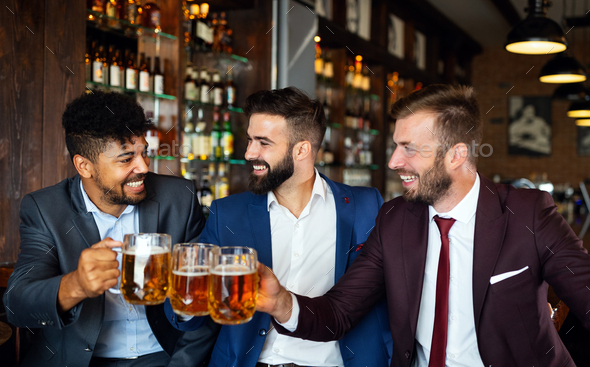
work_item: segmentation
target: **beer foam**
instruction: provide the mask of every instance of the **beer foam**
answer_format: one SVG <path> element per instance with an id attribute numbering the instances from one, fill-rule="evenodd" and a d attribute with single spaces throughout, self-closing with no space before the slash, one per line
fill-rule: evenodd
<path id="1" fill-rule="evenodd" d="M 206 266 L 197 266 L 193 267 L 182 267 L 181 269 L 172 271 L 173 274 L 179 276 L 204 276 L 208 275 L 208 267 Z M 186 270 L 190 269 L 193 271 L 188 271 Z"/>
<path id="2" fill-rule="evenodd" d="M 149 255 L 159 255 L 168 253 L 170 252 L 166 249 L 162 247 L 156 246 L 152 247 L 149 247 L 150 251 Z M 133 247 L 129 248 L 122 252 L 124 254 L 131 255 L 135 255 L 135 251 L 136 247 L 134 245 Z"/>
<path id="3" fill-rule="evenodd" d="M 227 275 L 236 276 L 256 274 L 256 269 L 253 270 L 249 267 L 245 265 L 235 264 L 227 265 L 226 263 L 221 265 L 217 265 L 214 269 L 210 270 L 211 274 L 227 276 Z"/>

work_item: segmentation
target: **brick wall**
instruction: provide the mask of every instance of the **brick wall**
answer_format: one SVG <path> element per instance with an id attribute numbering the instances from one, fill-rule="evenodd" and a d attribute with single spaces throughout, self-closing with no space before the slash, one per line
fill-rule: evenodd
<path id="1" fill-rule="evenodd" d="M 584 179 L 590 178 L 590 157 L 577 155 L 577 130 L 574 119 L 568 118 L 566 114 L 570 102 L 558 100 L 552 101 L 552 134 L 551 138 L 552 152 L 549 157 L 529 157 L 508 155 L 508 125 L 509 121 L 508 96 L 551 96 L 558 85 L 541 83 L 538 79 L 541 68 L 552 56 L 517 55 L 505 51 L 502 47 L 485 49 L 483 53 L 474 59 L 473 64 L 472 83 L 478 93 L 478 98 L 484 122 L 484 131 L 483 142 L 493 146 L 493 154 L 488 158 L 479 157 L 478 170 L 485 176 L 491 179 L 497 173 L 503 178 L 529 178 L 532 173 L 540 174 L 546 172 L 549 180 L 555 184 L 568 182 L 574 186 Z M 581 37 L 578 37 L 576 58 L 587 65 L 590 60 L 583 60 L 585 53 L 582 49 Z M 502 119 L 502 123 L 490 123 L 492 119 Z"/>

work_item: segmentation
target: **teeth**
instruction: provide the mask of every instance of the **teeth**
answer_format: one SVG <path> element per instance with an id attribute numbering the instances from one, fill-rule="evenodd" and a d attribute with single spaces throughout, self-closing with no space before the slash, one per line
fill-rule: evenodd
<path id="1" fill-rule="evenodd" d="M 127 186 L 134 187 L 138 187 L 142 185 L 143 183 L 143 179 L 142 181 L 130 182 L 126 184 Z"/>
<path id="2" fill-rule="evenodd" d="M 262 165 L 255 165 L 252 167 L 256 170 L 262 170 L 266 169 L 266 166 Z"/>
<path id="3" fill-rule="evenodd" d="M 416 179 L 418 177 L 416 176 L 408 176 L 400 175 L 400 177 L 403 181 L 408 182 L 410 182 Z"/>

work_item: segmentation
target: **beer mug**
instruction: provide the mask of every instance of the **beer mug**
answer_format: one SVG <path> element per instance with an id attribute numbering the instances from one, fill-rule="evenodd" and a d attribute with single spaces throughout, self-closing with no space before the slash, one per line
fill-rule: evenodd
<path id="1" fill-rule="evenodd" d="M 171 305 L 175 313 L 188 316 L 203 316 L 209 314 L 208 307 L 207 296 L 209 277 L 209 254 L 211 250 L 217 246 L 209 244 L 199 243 L 179 243 L 174 245 L 172 253 L 171 276 L 169 295 Z"/>
<path id="2" fill-rule="evenodd" d="M 164 303 L 169 286 L 169 269 L 171 238 L 168 234 L 148 233 L 140 233 L 138 234 L 129 234 L 125 235 L 122 249 L 122 259 L 121 292 L 125 300 L 130 304 L 145 305 L 154 305 Z"/>
<path id="3" fill-rule="evenodd" d="M 255 250 L 245 247 L 218 247 L 211 250 L 209 263 L 210 273 L 208 292 L 208 307 L 211 318 L 216 322 L 222 324 L 242 324 L 250 321 L 254 314 L 256 307 L 256 302 L 258 291 L 257 254 Z"/>

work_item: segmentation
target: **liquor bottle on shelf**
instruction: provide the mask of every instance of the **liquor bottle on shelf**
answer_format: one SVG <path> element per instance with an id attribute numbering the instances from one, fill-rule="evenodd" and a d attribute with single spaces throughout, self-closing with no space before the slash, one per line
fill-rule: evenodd
<path id="1" fill-rule="evenodd" d="M 153 92 L 156 94 L 164 94 L 164 76 L 161 71 L 160 64 L 160 59 L 157 55 L 155 58 L 155 64 L 153 74 Z"/>
<path id="2" fill-rule="evenodd" d="M 195 90 L 195 94 L 194 101 L 199 102 L 201 97 L 200 94 L 201 93 L 200 88 L 201 83 L 200 79 L 200 75 L 199 68 L 195 66 L 193 66 L 192 75 L 193 82 L 193 86 Z"/>
<path id="3" fill-rule="evenodd" d="M 233 50 L 232 46 L 233 36 L 233 31 L 227 24 L 227 18 L 225 12 L 221 12 L 220 15 L 219 26 L 221 30 L 221 45 L 222 51 L 226 53 L 231 54 Z"/>
<path id="4" fill-rule="evenodd" d="M 216 192 L 215 188 L 216 188 L 217 175 L 216 174 L 215 163 L 211 162 L 208 166 L 208 174 L 209 180 L 212 190 L 212 195 L 213 199 L 217 199 Z"/>
<path id="5" fill-rule="evenodd" d="M 85 56 L 85 80 L 87 81 L 92 80 L 92 70 L 91 55 L 92 51 L 90 48 L 90 42 L 87 42 Z"/>
<path id="6" fill-rule="evenodd" d="M 222 163 L 219 163 L 218 170 L 218 176 L 216 182 L 216 190 L 215 195 L 216 199 L 221 199 L 229 196 L 229 182 L 226 176 L 226 164 Z"/>
<path id="7" fill-rule="evenodd" d="M 195 23 L 194 30 L 195 48 L 199 51 L 210 51 L 213 45 L 214 39 L 214 33 L 212 28 L 205 18 L 197 18 Z"/>
<path id="8" fill-rule="evenodd" d="M 230 70 L 227 74 L 227 79 L 225 89 L 225 100 L 227 108 L 231 108 L 235 107 L 236 101 L 236 88 L 231 71 Z"/>
<path id="9" fill-rule="evenodd" d="M 143 7 L 143 17 L 142 15 L 143 26 L 148 28 L 155 29 L 157 33 L 161 28 L 161 24 L 160 22 L 161 18 L 160 9 L 156 2 L 149 0 Z"/>
<path id="10" fill-rule="evenodd" d="M 102 77 L 104 86 L 105 85 L 109 85 L 110 79 L 109 72 L 110 74 L 110 56 L 112 52 L 113 47 L 112 45 L 107 49 L 105 46 L 103 53 L 102 62 L 103 60 L 103 65 L 102 69 L 103 75 Z"/>
<path id="11" fill-rule="evenodd" d="M 206 67 L 203 66 L 200 73 L 200 89 L 199 100 L 200 102 L 205 104 L 213 102 L 212 98 L 210 98 L 211 94 L 209 93 L 211 89 L 210 79 L 209 74 Z"/>
<path id="12" fill-rule="evenodd" d="M 193 144 L 193 148 L 195 151 L 195 158 L 202 160 L 208 160 L 211 150 L 210 145 L 210 137 L 206 135 L 205 131 L 206 127 L 206 123 L 203 117 L 203 111 L 200 107 L 197 114 L 197 118 L 198 118 L 195 130 L 196 134 L 194 135 Z"/>
<path id="13" fill-rule="evenodd" d="M 316 50 L 315 57 L 314 68 L 317 80 L 321 80 L 323 75 L 324 69 L 324 61 L 322 57 L 321 48 L 318 42 L 315 45 L 315 52 Z"/>
<path id="14" fill-rule="evenodd" d="M 223 159 L 224 161 L 228 161 L 232 158 L 234 151 L 234 136 L 232 130 L 231 131 L 230 113 L 226 111 L 223 116 L 224 123 L 222 137 Z"/>
<path id="15" fill-rule="evenodd" d="M 334 163 L 334 154 L 331 150 L 330 148 L 331 140 L 332 129 L 328 126 L 324 137 L 323 146 L 323 163 L 329 165 Z"/>
<path id="16" fill-rule="evenodd" d="M 125 89 L 136 90 L 137 88 L 137 76 L 135 64 L 135 53 L 129 53 L 127 58 L 127 62 L 125 70 Z"/>
<path id="17" fill-rule="evenodd" d="M 211 154 L 210 157 L 211 160 L 220 160 L 222 157 L 222 153 L 220 144 L 221 134 L 220 121 L 219 111 L 215 110 L 213 113 L 213 126 L 210 137 Z"/>
<path id="18" fill-rule="evenodd" d="M 124 19 L 128 22 L 132 24 L 136 24 L 137 10 L 137 5 L 135 0 L 123 0 L 127 2 L 126 3 L 125 11 L 125 15 Z"/>
<path id="19" fill-rule="evenodd" d="M 212 13 L 211 15 L 211 19 L 213 34 L 213 41 L 212 50 L 215 52 L 221 52 L 222 48 L 221 41 L 221 32 L 219 24 L 218 17 L 217 13 Z"/>
<path id="20" fill-rule="evenodd" d="M 193 73 L 193 69 L 192 65 L 188 64 L 186 68 L 186 76 L 184 80 L 184 99 L 191 101 L 192 101 L 196 100 L 197 92 L 197 90 L 194 81 L 192 77 Z"/>
<path id="21" fill-rule="evenodd" d="M 149 92 L 149 74 L 148 67 L 145 56 L 145 53 L 140 53 L 139 70 L 139 91 L 142 92 Z"/>
<path id="22" fill-rule="evenodd" d="M 144 13 L 144 9 L 141 3 L 143 1 L 139 0 L 135 0 L 136 5 L 135 22 L 136 25 L 141 26 L 143 23 Z"/>
<path id="23" fill-rule="evenodd" d="M 104 11 L 104 7 L 103 0 L 91 0 L 91 4 L 90 8 L 91 10 L 99 13 L 103 13 Z"/>
<path id="24" fill-rule="evenodd" d="M 334 73 L 333 64 L 331 57 L 331 54 L 328 49 L 325 49 L 324 54 L 325 55 L 324 60 L 324 69 L 323 74 L 325 89 L 325 96 L 324 100 L 328 106 L 331 106 L 332 96 L 332 86 Z"/>
<path id="25" fill-rule="evenodd" d="M 103 56 L 104 48 L 102 45 L 98 46 L 95 44 L 93 48 L 94 52 L 92 66 L 92 81 L 96 83 L 103 83 Z"/>
<path id="26" fill-rule="evenodd" d="M 220 77 L 219 72 L 215 71 L 213 75 L 213 87 L 212 91 L 213 97 L 211 101 L 212 102 L 214 106 L 221 107 L 223 104 L 224 86 L 222 82 Z"/>
<path id="27" fill-rule="evenodd" d="M 194 138 L 195 132 L 193 123 L 189 119 L 185 123 L 182 140 L 181 157 L 195 157 L 195 150 L 193 146 L 192 147 L 192 142 Z"/>
<path id="28" fill-rule="evenodd" d="M 200 192 L 200 203 L 202 207 L 203 213 L 206 218 L 209 216 L 209 208 L 214 200 L 212 191 L 210 188 L 210 181 L 205 174 L 203 178 L 199 192 Z"/>
<path id="29" fill-rule="evenodd" d="M 121 74 L 122 66 L 120 56 L 120 50 L 114 50 L 113 51 L 111 47 L 111 60 L 109 70 L 109 85 L 117 87 L 121 87 Z"/>
<path id="30" fill-rule="evenodd" d="M 146 60 L 148 75 L 149 75 L 148 80 L 149 85 L 148 86 L 148 90 L 153 93 L 153 75 L 152 68 L 151 57 L 147 57 Z"/>
<path id="31" fill-rule="evenodd" d="M 156 126 L 153 122 L 150 127 L 146 132 L 145 138 L 148 145 L 147 153 L 148 157 L 155 157 L 159 155 L 159 151 L 161 136 L 160 132 Z M 146 118 L 149 120 L 153 120 L 154 115 L 152 111 L 146 111 Z"/>
<path id="32" fill-rule="evenodd" d="M 110 18 L 115 18 L 113 19 L 109 19 L 107 23 L 110 27 L 115 28 L 120 28 L 120 24 L 117 19 L 118 19 L 119 12 L 117 11 L 118 5 L 119 0 L 106 0 L 105 3 L 105 14 Z"/>

